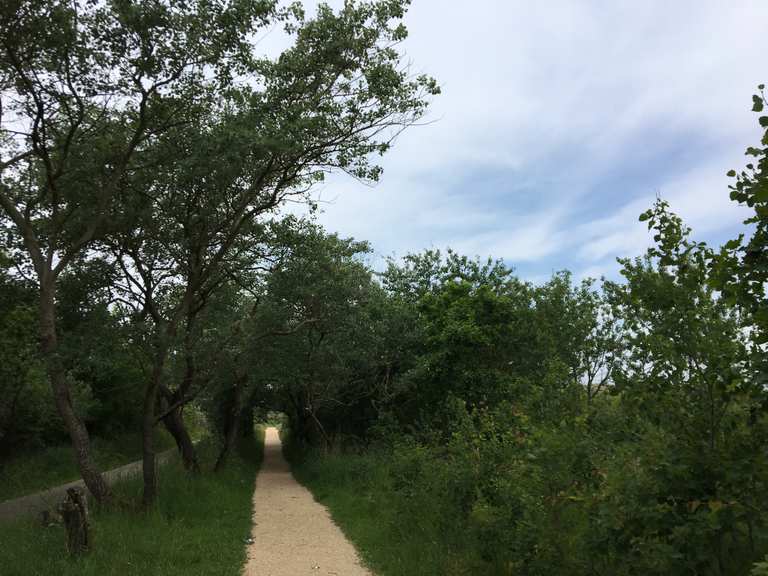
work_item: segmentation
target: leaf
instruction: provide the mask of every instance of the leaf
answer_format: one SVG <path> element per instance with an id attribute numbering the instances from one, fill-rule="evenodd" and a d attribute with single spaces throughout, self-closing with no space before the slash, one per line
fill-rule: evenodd
<path id="1" fill-rule="evenodd" d="M 757 95 L 752 96 L 753 100 L 753 104 L 752 111 L 755 112 L 759 112 L 763 111 L 764 105 L 763 106 L 763 101 L 761 97 Z"/>
<path id="2" fill-rule="evenodd" d="M 761 116 L 759 119 L 759 123 L 761 127 L 768 128 L 768 116 Z"/>
<path id="3" fill-rule="evenodd" d="M 768 182 L 763 182 L 757 189 L 754 193 L 754 197 L 757 202 L 768 202 Z"/>
<path id="4" fill-rule="evenodd" d="M 732 169 L 725 174 L 729 177 L 735 177 L 736 175 L 736 171 Z"/>
<path id="5" fill-rule="evenodd" d="M 717 500 L 713 500 L 708 502 L 708 506 L 711 511 L 716 512 L 722 508 L 723 508 L 724 504 L 723 502 Z"/>

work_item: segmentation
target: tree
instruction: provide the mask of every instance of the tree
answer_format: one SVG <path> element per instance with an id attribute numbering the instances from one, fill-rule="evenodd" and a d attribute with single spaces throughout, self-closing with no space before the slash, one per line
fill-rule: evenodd
<path id="1" fill-rule="evenodd" d="M 368 156 L 385 152 L 398 132 L 424 114 L 428 96 L 439 91 L 430 77 L 410 78 L 394 46 L 405 37 L 403 1 L 349 2 L 337 13 L 322 5 L 314 19 L 306 20 L 298 4 L 282 10 L 273 2 L 206 1 L 192 5 L 182 2 L 93 4 L 45 2 L 12 4 L 3 14 L 4 58 L 2 64 L 4 95 L 23 128 L 4 127 L 5 155 L 0 205 L 16 227 L 20 254 L 28 257 L 38 277 L 40 291 L 41 333 L 60 412 L 66 419 L 88 488 L 101 500 L 108 492 L 89 457 L 87 432 L 72 409 L 62 368 L 57 358 L 58 336 L 55 325 L 56 281 L 69 264 L 101 240 L 119 248 L 125 272 L 141 278 L 141 266 L 149 257 L 151 265 L 137 284 L 156 327 L 153 372 L 144 390 L 145 502 L 154 500 L 154 458 L 151 430 L 168 351 L 178 329 L 220 281 L 223 261 L 230 257 L 242 232 L 260 216 L 277 208 L 287 196 L 301 194 L 331 169 L 343 169 L 358 178 L 376 180 L 381 172 Z M 275 59 L 257 56 L 254 30 L 282 23 L 295 43 Z M 154 310 L 147 295 L 158 289 L 176 299 L 165 316 Z M 41 43 L 35 35 L 48 19 L 55 24 Z"/>
<path id="2" fill-rule="evenodd" d="M 82 476 L 92 494 L 102 502 L 110 493 L 92 461 L 87 430 L 75 412 L 59 353 L 60 335 L 56 325 L 56 295 L 59 277 L 75 260 L 86 255 L 96 239 L 104 235 L 115 215 L 120 213 L 119 192 L 128 176 L 143 169 L 141 157 L 152 149 L 155 140 L 169 128 L 190 121 L 189 114 L 200 102 L 227 90 L 235 73 L 252 59 L 247 47 L 254 23 L 271 21 L 277 14 L 273 2 L 199 2 L 108 3 L 15 0 L 4 4 L 0 14 L 0 86 L 2 101 L 0 123 L 0 205 L 18 240 L 15 257 L 26 262 L 35 274 L 39 295 L 40 339 L 57 408 L 67 426 Z"/>
<path id="3" fill-rule="evenodd" d="M 603 296 L 595 287 L 593 279 L 587 279 L 574 286 L 571 275 L 568 271 L 555 274 L 547 283 L 536 288 L 534 295 L 538 333 L 538 352 L 551 361 L 556 361 L 566 368 L 570 387 L 578 393 L 582 389 L 585 394 L 587 405 L 591 405 L 596 396 L 605 390 L 611 380 L 614 358 L 618 352 L 618 327 Z M 569 383 L 563 381 L 562 386 L 569 387 Z"/>
<path id="4" fill-rule="evenodd" d="M 522 378 L 531 383 L 537 361 L 534 355 L 534 342 L 531 337 L 534 315 L 531 286 L 517 279 L 502 262 L 473 260 L 449 250 L 444 258 L 437 250 L 407 256 L 401 266 L 391 262 L 383 277 L 383 284 L 393 298 L 409 304 L 414 317 L 416 338 L 412 352 L 415 356 L 408 370 L 402 374 L 401 404 L 396 411 L 413 423 L 421 420 L 421 425 L 429 427 L 429 420 L 441 418 L 443 405 L 449 407 L 445 417 L 450 418 L 455 398 L 465 402 L 470 411 L 483 406 L 487 407 L 502 401 L 519 398 Z"/>
<path id="5" fill-rule="evenodd" d="M 765 459 L 756 440 L 764 434 L 764 423 L 750 417 L 764 393 L 753 377 L 742 317 L 726 299 L 718 298 L 710 285 L 710 248 L 689 239 L 690 231 L 662 200 L 641 217 L 654 230 L 656 245 L 642 258 L 621 261 L 626 284 L 606 283 L 606 291 L 615 316 L 622 324 L 621 357 L 613 373 L 616 391 L 629 419 L 626 425 L 632 432 L 623 457 L 607 463 L 606 499 L 602 522 L 612 525 L 606 536 L 618 554 L 631 555 L 639 573 L 682 574 L 689 573 L 728 574 L 749 564 L 755 551 L 754 531 L 760 522 L 761 492 L 756 486 L 765 473 Z M 615 516 L 623 519 L 617 526 Z"/>
<path id="6" fill-rule="evenodd" d="M 718 254 L 711 258 L 713 272 L 712 285 L 723 292 L 723 296 L 729 301 L 740 306 L 749 317 L 755 328 L 753 340 L 759 347 L 768 341 L 768 300 L 766 296 L 766 287 L 768 280 L 768 116 L 762 114 L 758 120 L 761 127 L 765 129 L 761 142 L 761 147 L 748 147 L 745 154 L 754 158 L 739 174 L 734 169 L 728 172 L 729 176 L 735 178 L 735 183 L 729 187 L 731 200 L 749 208 L 753 214 L 743 223 L 751 228 L 751 237 L 747 238 L 742 234 L 737 238 L 726 243 Z M 753 95 L 753 111 L 759 114 L 763 112 L 767 103 L 763 84 L 758 87 L 759 94 Z M 768 377 L 768 364 L 761 360 L 763 365 L 761 377 L 764 383 Z"/>
<path id="7" fill-rule="evenodd" d="M 10 448 L 29 439 L 33 431 L 42 436 L 40 428 L 51 415 L 46 404 L 49 399 L 40 388 L 46 382 L 41 378 L 43 371 L 36 348 L 35 295 L 33 287 L 9 273 L 10 262 L 1 251 L 0 254 L 0 455 L 9 452 Z"/>
<path id="8" fill-rule="evenodd" d="M 402 39 L 404 30 L 390 22 L 403 15 L 400 2 L 359 4 L 348 3 L 338 14 L 322 7 L 314 20 L 299 19 L 288 28 L 297 42 L 274 61 L 263 59 L 247 70 L 263 89 L 247 86 L 231 91 L 211 108 L 201 129 L 186 126 L 170 131 L 163 140 L 169 148 L 162 156 L 160 172 L 147 182 L 137 181 L 147 199 L 139 235 L 132 229 L 116 241 L 125 272 L 140 271 L 129 282 L 139 290 L 156 328 L 156 348 L 153 373 L 146 390 L 144 438 L 150 444 L 155 402 L 169 348 L 179 326 L 189 320 L 232 269 L 231 263 L 255 243 L 239 241 L 258 228 L 258 219 L 274 211 L 290 196 L 301 196 L 330 169 L 342 169 L 361 179 L 378 179 L 379 168 L 369 163 L 370 153 L 383 153 L 396 133 L 416 120 L 424 111 L 426 94 L 437 92 L 433 81 L 427 78 L 409 79 L 405 72 L 398 69 L 400 56 L 390 45 Z M 145 451 L 145 502 L 153 499 L 152 447 Z M 168 313 L 162 313 L 154 304 L 152 294 L 170 295 Z"/>
<path id="9" fill-rule="evenodd" d="M 275 389 L 288 415 L 297 441 L 330 449 L 337 433 L 344 432 L 345 422 L 364 399 L 370 397 L 369 358 L 371 327 L 366 311 L 371 292 L 375 290 L 371 273 L 361 258 L 370 251 L 367 244 L 325 233 L 319 226 L 309 224 L 289 232 L 284 242 L 292 248 L 267 279 L 264 303 L 255 320 L 262 334 L 282 334 L 279 338 L 260 341 L 253 354 L 261 356 L 259 380 Z"/>

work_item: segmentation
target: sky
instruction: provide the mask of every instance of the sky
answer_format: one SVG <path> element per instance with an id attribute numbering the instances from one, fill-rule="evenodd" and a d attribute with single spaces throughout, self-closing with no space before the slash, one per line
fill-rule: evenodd
<path id="1" fill-rule="evenodd" d="M 425 249 L 450 247 L 469 256 L 501 258 L 523 278 L 541 282 L 558 270 L 569 269 L 578 277 L 618 276 L 616 258 L 640 255 L 650 246 L 651 234 L 637 216 L 662 196 L 693 230 L 695 238 L 716 246 L 739 233 L 746 212 L 729 200 L 727 170 L 745 165 L 744 148 L 759 143 L 760 130 L 750 101 L 758 83 L 768 83 L 768 0 L 525 0 L 414 0 L 405 20 L 410 35 L 401 48 L 414 73 L 427 73 L 437 78 L 443 93 L 432 101 L 427 125 L 407 129 L 380 163 L 385 170 L 380 182 L 371 188 L 343 174 L 330 177 L 316 193 L 321 202 L 320 222 L 330 231 L 372 242 L 374 263 Z"/>

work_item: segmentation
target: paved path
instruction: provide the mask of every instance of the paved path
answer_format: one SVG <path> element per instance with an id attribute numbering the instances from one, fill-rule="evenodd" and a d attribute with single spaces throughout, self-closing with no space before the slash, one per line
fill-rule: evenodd
<path id="1" fill-rule="evenodd" d="M 276 428 L 267 428 L 265 437 L 264 458 L 262 467 L 257 477 L 253 501 L 253 514 L 252 543 L 248 547 L 243 576 L 373 576 L 371 572 L 362 567 L 355 549 L 332 520 L 326 508 L 315 501 L 310 492 L 295 481 L 282 454 L 280 439 Z"/>
<path id="2" fill-rule="evenodd" d="M 52 510 L 63 500 L 67 489 L 74 487 L 85 489 L 85 484 L 81 479 L 40 492 L 10 500 L 0 502 L 0 523 L 38 514 L 45 510 Z M 141 473 L 143 463 L 139 460 L 104 473 L 106 482 L 111 485 L 122 479 Z M 157 455 L 158 464 L 163 464 L 176 452 L 175 448 L 163 452 Z"/>

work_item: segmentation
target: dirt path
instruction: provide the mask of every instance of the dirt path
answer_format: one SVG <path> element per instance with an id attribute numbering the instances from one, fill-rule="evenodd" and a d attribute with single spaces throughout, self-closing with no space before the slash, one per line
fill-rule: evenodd
<path id="1" fill-rule="evenodd" d="M 309 491 L 296 482 L 282 454 L 280 439 L 276 428 L 268 428 L 266 432 L 263 465 L 257 477 L 253 501 L 253 515 L 252 542 L 247 549 L 247 559 L 243 574 L 249 576 L 373 576 L 371 572 L 361 566 L 355 549 L 332 520 L 326 508 L 315 501 Z"/>
<path id="2" fill-rule="evenodd" d="M 0 522 L 9 521 L 38 514 L 45 510 L 52 510 L 63 500 L 67 489 L 74 487 L 85 489 L 83 480 L 78 480 L 40 492 L 6 501 L 0 503 Z M 106 482 L 111 485 L 124 478 L 136 475 L 142 471 L 142 461 L 136 461 L 104 473 Z M 164 464 L 176 450 L 170 449 L 157 455 L 158 464 Z"/>

